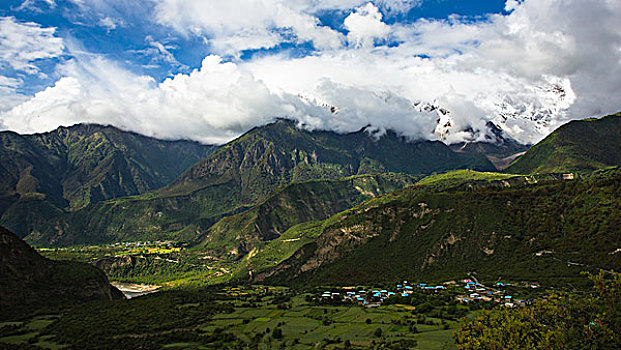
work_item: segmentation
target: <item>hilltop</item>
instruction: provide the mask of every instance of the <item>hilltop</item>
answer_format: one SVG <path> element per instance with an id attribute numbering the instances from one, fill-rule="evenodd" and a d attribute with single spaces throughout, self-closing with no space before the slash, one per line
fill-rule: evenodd
<path id="1" fill-rule="evenodd" d="M 614 166 L 621 166 L 621 112 L 598 119 L 592 118 L 582 120 L 572 121 L 560 127 L 543 140 L 530 149 L 507 168 L 505 172 L 522 174 L 535 173 L 555 173 L 583 171 L 589 171 Z"/>

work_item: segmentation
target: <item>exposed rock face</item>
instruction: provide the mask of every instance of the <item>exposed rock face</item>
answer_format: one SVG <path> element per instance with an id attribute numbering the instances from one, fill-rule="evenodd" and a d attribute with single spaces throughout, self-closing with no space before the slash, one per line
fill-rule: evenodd
<path id="1" fill-rule="evenodd" d="M 14 234 L 0 226 L 0 292 L 0 318 L 6 318 L 22 315 L 37 308 L 90 301 L 124 299 L 123 294 L 117 289 L 110 285 L 104 273 L 95 267 L 85 263 L 52 261 L 42 256 Z"/>

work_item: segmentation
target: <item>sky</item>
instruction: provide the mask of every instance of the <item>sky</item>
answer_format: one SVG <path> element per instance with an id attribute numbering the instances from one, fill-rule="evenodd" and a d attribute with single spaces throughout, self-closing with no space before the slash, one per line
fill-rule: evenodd
<path id="1" fill-rule="evenodd" d="M 621 0 L 379 0 L 375 1 L 339 0 L 11 0 L 0 3 L 0 129 L 26 133 L 43 132 L 82 122 L 107 124 L 155 137 L 170 139 L 191 139 L 206 143 L 224 143 L 255 127 L 283 117 L 297 120 L 302 128 L 354 132 L 368 125 L 381 132 L 390 129 L 412 140 L 440 140 L 450 143 L 486 140 L 489 121 L 500 127 L 506 134 L 524 143 L 535 143 L 569 120 L 615 113 L 621 109 Z"/>

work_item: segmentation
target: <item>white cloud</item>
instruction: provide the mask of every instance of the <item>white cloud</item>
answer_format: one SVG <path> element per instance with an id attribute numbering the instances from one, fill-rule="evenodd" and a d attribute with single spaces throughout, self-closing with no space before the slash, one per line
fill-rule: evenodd
<path id="1" fill-rule="evenodd" d="M 273 94 L 260 82 L 254 79 L 251 74 L 233 63 L 222 63 L 217 56 L 208 56 L 203 62 L 201 69 L 186 75 L 180 75 L 156 85 L 151 77 L 134 75 L 102 57 L 90 58 L 86 57 L 68 62 L 63 68 L 64 76 L 54 86 L 36 94 L 31 100 L 16 107 L 4 115 L 4 123 L 12 129 L 21 132 L 32 132 L 54 128 L 59 125 L 70 125 L 83 121 L 115 125 L 149 135 L 167 138 L 188 138 L 209 142 L 223 142 L 255 125 L 270 120 L 273 116 L 286 114 L 287 106 L 283 99 Z"/>
<path id="2" fill-rule="evenodd" d="M 11 90 L 13 90 L 20 86 L 23 82 L 21 79 L 13 78 L 2 76 L 0 74 L 0 89 Z"/>
<path id="3" fill-rule="evenodd" d="M 48 8 L 55 8 L 56 4 L 55 0 L 25 0 L 14 10 L 19 11 L 29 10 L 35 12 L 41 12 L 44 10 L 40 8 L 40 3 L 44 3 L 46 4 Z"/>
<path id="4" fill-rule="evenodd" d="M 379 0 L 381 1 L 376 1 L 376 5 L 381 8 L 385 10 L 389 14 L 395 13 L 398 14 L 407 14 L 411 9 L 420 6 L 424 0 Z"/>
<path id="5" fill-rule="evenodd" d="M 286 1 L 282 0 L 249 1 L 237 0 L 232 0 L 224 2 L 217 2 L 194 0 L 158 0 L 155 9 L 156 17 L 159 23 L 168 26 L 185 35 L 202 35 L 207 36 L 216 53 L 228 55 L 237 55 L 241 50 L 252 49 L 269 48 L 288 40 L 289 33 L 295 36 L 294 42 L 312 41 L 316 47 L 323 49 L 340 47 L 342 39 L 340 34 L 327 27 L 321 26 L 317 18 L 302 11 Z"/>
<path id="6" fill-rule="evenodd" d="M 376 6 L 369 2 L 363 6 L 359 7 L 344 20 L 344 26 L 349 32 L 347 36 L 349 42 L 356 47 L 372 48 L 377 40 L 386 38 L 390 31 L 390 27 L 382 22 L 382 15 Z"/>
<path id="7" fill-rule="evenodd" d="M 103 26 L 103 27 L 107 28 L 108 31 L 113 30 L 120 26 L 124 26 L 124 21 L 121 19 L 108 16 L 105 16 L 99 20 L 99 25 Z"/>
<path id="8" fill-rule="evenodd" d="M 382 16 L 379 12 L 378 7 L 390 14 L 404 13 L 416 6 L 420 6 L 420 1 L 408 0 L 378 0 L 376 6 L 366 0 L 313 0 L 231 0 L 224 2 L 193 0 L 156 0 L 155 15 L 158 22 L 184 35 L 198 35 L 207 37 L 215 53 L 224 55 L 237 56 L 241 50 L 271 48 L 283 42 L 303 43 L 309 41 L 319 50 L 340 48 L 344 41 L 343 36 L 338 32 L 320 23 L 315 13 L 325 10 L 349 11 L 358 8 L 345 23 L 351 33 L 350 39 L 362 44 L 383 37 L 389 32 L 389 28 L 381 21 Z"/>
<path id="9" fill-rule="evenodd" d="M 270 47 L 284 40 L 283 27 L 300 40 L 325 41 L 323 50 L 313 55 L 293 59 L 284 54 L 267 56 L 247 62 L 224 62 L 217 56 L 208 56 L 199 68 L 188 74 L 180 74 L 159 84 L 149 77 L 136 75 L 101 57 L 76 59 L 63 65 L 58 83 L 0 116 L 6 126 L 20 132 L 43 131 L 81 121 L 109 123 L 150 135 L 171 138 L 185 137 L 208 142 L 224 142 L 250 128 L 281 116 L 290 116 L 314 128 L 353 131 L 369 123 L 380 130 L 390 128 L 412 138 L 432 139 L 443 137 L 449 142 L 483 138 L 488 120 L 499 123 L 508 133 L 525 142 L 536 142 L 559 125 L 571 119 L 614 112 L 620 109 L 621 81 L 621 28 L 616 24 L 621 15 L 621 3 L 612 0 L 582 1 L 529 0 L 507 2 L 508 15 L 494 15 L 483 21 L 472 23 L 456 16 L 443 21 L 420 20 L 412 24 L 386 25 L 375 5 L 356 1 L 342 2 L 355 8 L 344 25 L 350 29 L 347 39 L 359 45 L 342 45 L 345 38 L 318 23 L 309 11 L 318 7 L 339 9 L 337 2 L 323 1 L 281 3 L 276 0 L 246 3 L 245 11 L 239 12 L 242 2 L 195 2 L 160 0 L 157 17 L 160 22 L 188 35 L 209 35 L 212 44 L 225 54 L 249 47 Z M 384 38 L 401 43 L 395 47 L 371 46 L 371 42 Z M 431 105 L 444 108 L 452 112 L 439 118 Z M 335 115 L 321 105 L 338 107 Z M 475 135 L 464 133 L 466 129 L 479 130 Z M 298 14 L 285 19 L 281 14 Z"/>
<path id="10" fill-rule="evenodd" d="M 19 93 L 19 88 L 23 86 L 23 75 L 30 75 L 45 78 L 45 73 L 41 72 L 38 66 L 39 61 L 58 57 L 63 54 L 64 48 L 63 39 L 55 36 L 56 28 L 44 28 L 35 23 L 27 22 L 19 22 L 13 17 L 0 17 L 0 72 L 0 112 L 6 111 L 26 101 L 29 97 Z M 22 6 L 34 6 L 34 4 L 24 2 Z M 47 2 L 51 7 L 53 2 Z"/>
<path id="11" fill-rule="evenodd" d="M 23 23 L 18 22 L 14 17 L 0 17 L 0 68 L 7 67 L 30 74 L 34 74 L 40 72 L 34 61 L 42 59 L 54 58 L 60 56 L 63 52 L 64 47 L 62 38 L 55 37 L 55 28 L 50 27 L 44 28 L 37 24 L 29 22 Z"/>
<path id="12" fill-rule="evenodd" d="M 173 48 L 155 40 L 150 36 L 146 36 L 145 40 L 150 47 L 149 49 L 144 50 L 144 53 L 153 57 L 154 60 L 160 60 L 165 62 L 174 67 L 181 68 L 185 68 L 186 66 L 182 64 L 175 58 L 173 53 L 169 50 Z"/>

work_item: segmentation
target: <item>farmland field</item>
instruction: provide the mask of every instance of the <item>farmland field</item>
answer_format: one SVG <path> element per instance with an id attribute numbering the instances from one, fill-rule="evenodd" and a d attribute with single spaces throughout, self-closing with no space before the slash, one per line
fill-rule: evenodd
<path id="1" fill-rule="evenodd" d="M 429 317 L 410 306 L 392 305 L 370 308 L 350 304 L 338 305 L 323 305 L 313 298 L 313 293 L 299 293 L 283 287 L 249 286 L 165 291 L 130 300 L 87 304 L 76 307 L 57 310 L 55 314 L 36 315 L 18 322 L 0 324 L 0 343 L 29 344 L 52 349 L 67 346 L 74 348 L 98 346 L 114 348 L 120 346 L 131 348 L 138 345 L 148 348 L 189 349 L 209 349 L 214 347 L 263 349 L 278 348 L 307 349 L 311 348 L 334 349 L 348 347 L 352 349 L 387 346 L 391 349 L 410 348 L 416 343 L 420 349 L 454 348 L 453 333 L 460 321 Z M 170 311 L 150 312 L 155 309 Z"/>

